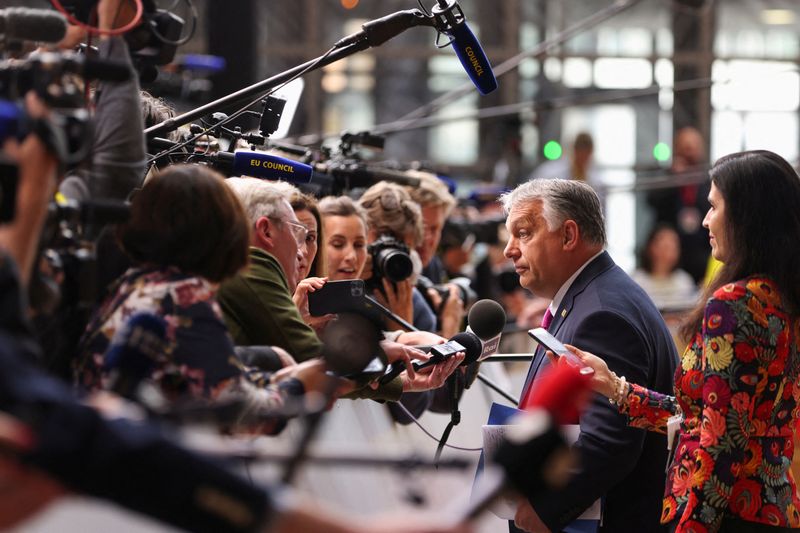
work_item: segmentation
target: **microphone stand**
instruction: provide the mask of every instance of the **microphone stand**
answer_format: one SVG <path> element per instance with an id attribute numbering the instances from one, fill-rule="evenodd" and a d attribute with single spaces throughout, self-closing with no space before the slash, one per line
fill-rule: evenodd
<path id="1" fill-rule="evenodd" d="M 219 99 L 145 129 L 144 133 L 149 137 L 163 136 L 183 125 L 189 123 L 209 114 L 239 103 L 260 93 L 265 94 L 297 76 L 311 72 L 371 47 L 376 47 L 391 39 L 410 28 L 418 26 L 427 26 L 434 27 L 434 20 L 417 9 L 399 11 L 381 18 L 365 23 L 362 30 L 335 43 L 331 52 L 237 91 Z"/>

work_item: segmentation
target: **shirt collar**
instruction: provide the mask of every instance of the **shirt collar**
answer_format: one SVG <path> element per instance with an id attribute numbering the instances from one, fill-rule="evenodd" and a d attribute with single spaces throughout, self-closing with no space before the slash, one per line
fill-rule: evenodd
<path id="1" fill-rule="evenodd" d="M 550 304 L 549 309 L 553 317 L 555 317 L 559 307 L 565 295 L 575 280 L 586 267 L 595 259 L 605 251 L 601 249 L 598 253 L 594 255 L 590 258 L 567 279 L 557 292 Z"/>

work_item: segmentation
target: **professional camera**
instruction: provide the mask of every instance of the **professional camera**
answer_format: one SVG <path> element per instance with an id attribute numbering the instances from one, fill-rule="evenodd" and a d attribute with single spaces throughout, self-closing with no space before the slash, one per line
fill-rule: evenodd
<path id="1" fill-rule="evenodd" d="M 390 235 L 384 234 L 366 248 L 372 259 L 372 277 L 367 283 L 370 289 L 382 286 L 381 279 L 385 278 L 394 283 L 404 281 L 413 274 L 413 263 L 407 246 Z"/>
<path id="2" fill-rule="evenodd" d="M 428 293 L 428 289 L 432 289 L 438 293 L 441 299 L 441 304 L 443 307 L 450 295 L 450 285 L 454 286 L 458 288 L 458 295 L 464 305 L 464 309 L 469 309 L 473 303 L 477 300 L 477 295 L 471 286 L 471 281 L 465 277 L 457 277 L 443 284 L 435 284 L 428 278 L 424 276 L 419 276 L 417 283 L 417 287 L 425 299 L 431 309 L 438 314 L 439 310 L 435 306 Z"/>
<path id="3" fill-rule="evenodd" d="M 194 22 L 189 36 L 181 38 L 184 25 L 184 19 L 166 10 L 158 9 L 153 0 L 143 0 L 142 23 L 125 34 L 134 64 L 143 83 L 148 83 L 155 80 L 158 73 L 156 67 L 173 62 L 178 45 L 185 43 L 194 32 L 196 21 Z M 65 10 L 81 22 L 88 24 L 98 0 L 60 0 Z"/>
<path id="4" fill-rule="evenodd" d="M 131 76 L 127 67 L 115 62 L 96 59 L 81 54 L 48 52 L 38 52 L 29 55 L 25 60 L 7 60 L 0 63 L 0 142 L 11 136 L 22 140 L 32 131 L 40 135 L 65 166 L 77 165 L 88 155 L 92 139 L 89 115 L 86 109 L 83 86 L 76 81 L 75 76 L 88 80 L 95 79 L 114 81 L 123 81 Z M 30 120 L 21 104 L 25 95 L 32 90 L 51 110 L 50 118 L 46 121 Z"/>

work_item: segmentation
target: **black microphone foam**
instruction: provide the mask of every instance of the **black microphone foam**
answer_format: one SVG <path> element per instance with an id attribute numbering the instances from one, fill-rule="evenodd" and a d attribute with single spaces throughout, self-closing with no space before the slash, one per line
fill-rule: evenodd
<path id="1" fill-rule="evenodd" d="M 471 308 L 468 314 L 468 323 L 472 331 L 482 340 L 488 340 L 493 338 L 502 333 L 506 323 L 506 313 L 500 304 L 493 300 L 483 299 L 475 303 Z"/>
<path id="2" fill-rule="evenodd" d="M 56 43 L 62 40 L 66 34 L 67 28 L 66 19 L 60 14 L 54 11 L 42 9 L 35 9 L 20 7 L 13 7 L 0 10 L 0 34 L 4 35 L 6 40 L 40 41 L 51 43 Z"/>
<path id="3" fill-rule="evenodd" d="M 454 336 L 451 340 L 457 342 L 465 348 L 465 358 L 461 366 L 466 365 L 476 361 L 481 354 L 483 347 L 481 341 L 476 334 L 469 332 L 461 332 Z"/>

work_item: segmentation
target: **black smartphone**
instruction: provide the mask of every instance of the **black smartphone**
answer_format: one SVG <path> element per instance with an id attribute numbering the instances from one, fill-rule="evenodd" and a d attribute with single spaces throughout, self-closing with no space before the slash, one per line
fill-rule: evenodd
<path id="1" fill-rule="evenodd" d="M 557 339 L 545 329 L 540 327 L 528 331 L 529 336 L 536 341 L 546 349 L 551 351 L 560 357 L 565 357 L 568 362 L 572 365 L 581 368 L 580 372 L 584 374 L 592 373 L 593 369 L 585 365 L 575 354 L 571 352 Z"/>
<path id="2" fill-rule="evenodd" d="M 312 316 L 322 316 L 326 314 L 332 314 L 346 312 L 353 312 L 363 310 L 365 306 L 363 297 L 365 293 L 364 281 L 359 279 L 351 280 L 329 281 L 322 287 L 313 292 L 308 292 L 308 299 L 309 311 Z"/>

